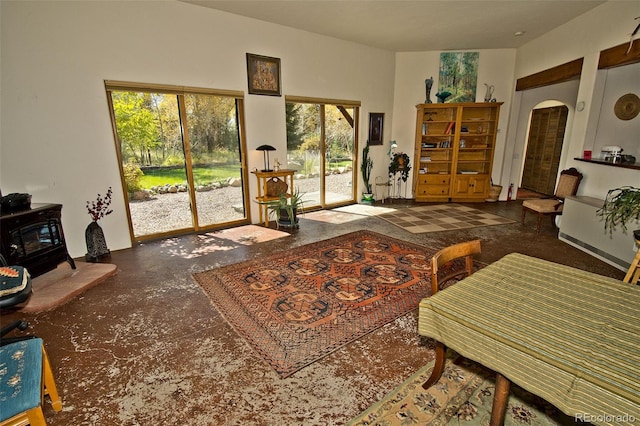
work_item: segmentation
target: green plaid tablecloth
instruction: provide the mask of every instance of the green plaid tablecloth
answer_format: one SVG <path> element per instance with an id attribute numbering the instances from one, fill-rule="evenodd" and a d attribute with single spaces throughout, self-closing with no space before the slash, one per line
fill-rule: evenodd
<path id="1" fill-rule="evenodd" d="M 550 402 L 567 414 L 595 424 L 637 424 L 640 420 L 640 287 L 581 270 L 519 254 L 510 254 L 454 285 L 421 302 L 419 310 L 419 334 L 436 339 L 460 354 L 502 374 L 513 382 Z"/>

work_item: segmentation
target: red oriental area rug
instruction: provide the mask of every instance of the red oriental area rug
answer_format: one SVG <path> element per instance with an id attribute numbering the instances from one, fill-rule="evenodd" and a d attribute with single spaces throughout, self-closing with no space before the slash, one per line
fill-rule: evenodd
<path id="1" fill-rule="evenodd" d="M 430 259 L 435 251 L 424 247 L 368 231 L 360 231 L 296 248 L 257 259 L 192 275 L 209 297 L 212 303 L 241 336 L 284 378 L 349 343 L 418 307 L 419 301 L 430 293 Z"/>

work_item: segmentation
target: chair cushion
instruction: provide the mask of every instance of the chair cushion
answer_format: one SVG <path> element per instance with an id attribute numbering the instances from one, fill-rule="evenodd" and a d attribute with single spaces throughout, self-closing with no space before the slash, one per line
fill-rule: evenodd
<path id="1" fill-rule="evenodd" d="M 39 406 L 41 402 L 42 356 L 42 349 L 43 341 L 39 338 L 34 338 L 13 343 L 0 347 L 0 421 L 3 421 L 25 411 Z"/>
<path id="2" fill-rule="evenodd" d="M 0 297 L 20 292 L 26 288 L 30 276 L 27 270 L 20 266 L 4 266 L 0 268 Z"/>
<path id="3" fill-rule="evenodd" d="M 523 203 L 523 207 L 535 211 L 539 213 L 561 213 L 563 206 L 562 202 L 556 199 L 535 199 L 531 200 L 525 200 Z"/>

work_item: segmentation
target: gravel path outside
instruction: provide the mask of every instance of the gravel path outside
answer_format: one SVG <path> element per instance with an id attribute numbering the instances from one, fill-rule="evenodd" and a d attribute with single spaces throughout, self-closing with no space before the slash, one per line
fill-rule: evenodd
<path id="1" fill-rule="evenodd" d="M 129 203 L 135 236 L 142 236 L 188 228 L 192 227 L 189 197 L 187 192 L 156 194 L 151 199 L 143 201 L 132 201 Z M 201 226 L 213 224 L 218 224 L 242 219 L 246 216 L 242 210 L 242 187 L 225 187 L 205 192 L 196 192 L 196 201 L 198 208 L 198 216 Z M 327 176 L 327 190 L 346 195 L 351 193 L 352 173 L 344 173 Z M 317 193 L 320 186 L 320 177 L 301 179 L 295 177 L 294 184 L 301 193 L 309 194 Z"/>

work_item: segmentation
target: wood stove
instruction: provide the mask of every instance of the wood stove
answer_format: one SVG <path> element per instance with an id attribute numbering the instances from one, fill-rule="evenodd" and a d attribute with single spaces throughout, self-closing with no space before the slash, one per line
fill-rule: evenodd
<path id="1" fill-rule="evenodd" d="M 32 204 L 30 209 L 11 212 L 2 212 L 0 216 L 0 250 L 9 265 L 19 265 L 27 268 L 33 278 L 55 269 L 61 262 L 68 261 L 72 269 L 76 268 L 75 263 L 68 253 L 61 221 L 61 214 L 62 204 Z"/>

